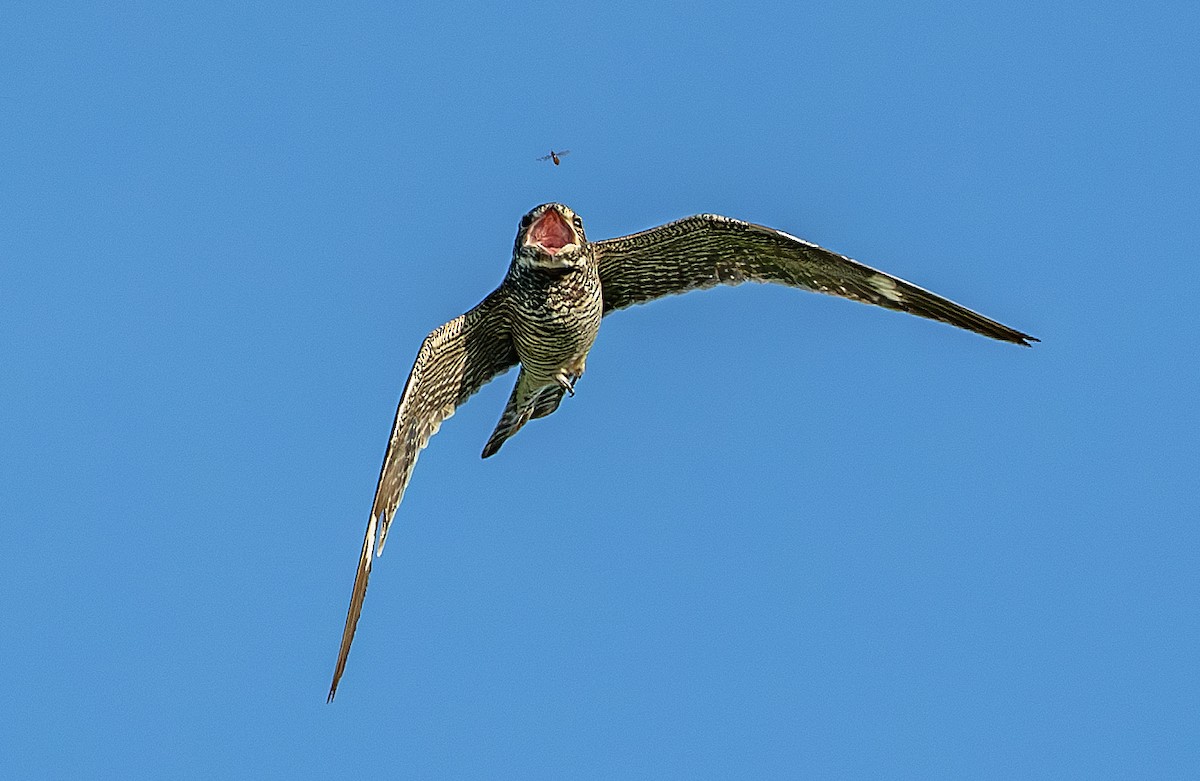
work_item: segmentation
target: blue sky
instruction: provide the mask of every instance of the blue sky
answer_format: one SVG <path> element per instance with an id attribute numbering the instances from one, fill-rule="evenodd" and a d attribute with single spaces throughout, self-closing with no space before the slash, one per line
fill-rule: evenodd
<path id="1" fill-rule="evenodd" d="M 1194 777 L 1200 768 L 1200 561 L 1196 309 L 1200 155 L 1200 14 L 1194 4 L 878 4 L 568 4 L 515 2 L 488 7 L 454 4 L 7 4 L 0 14 L 0 479 L 1 775 L 12 778 L 647 777 Z M 512 386 L 509 374 L 465 405 L 425 451 L 377 569 L 337 703 L 324 704 L 366 518 L 395 404 L 422 337 L 490 292 L 503 276 L 519 216 L 547 199 L 571 204 L 594 239 L 625 234 L 696 212 L 717 212 L 781 228 L 927 287 L 1044 340 L 1028 351 L 911 317 L 789 289 L 749 286 L 678 297 L 607 319 L 576 395 L 485 462 L 478 456 Z M 573 151 L 558 168 L 533 158 L 563 146 Z"/>

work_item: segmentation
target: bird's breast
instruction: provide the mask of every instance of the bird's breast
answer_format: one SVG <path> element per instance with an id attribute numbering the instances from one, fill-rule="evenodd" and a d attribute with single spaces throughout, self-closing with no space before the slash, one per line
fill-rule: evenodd
<path id="1" fill-rule="evenodd" d="M 511 295 L 514 341 L 518 355 L 526 369 L 536 375 L 550 377 L 566 366 L 576 363 L 585 356 L 595 340 L 602 315 L 602 301 L 598 276 L 594 270 L 581 270 L 559 275 L 529 274 L 515 280 Z"/>

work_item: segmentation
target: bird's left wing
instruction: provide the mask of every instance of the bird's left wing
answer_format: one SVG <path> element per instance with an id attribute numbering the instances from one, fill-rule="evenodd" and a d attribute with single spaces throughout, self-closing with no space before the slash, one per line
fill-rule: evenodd
<path id="1" fill-rule="evenodd" d="M 444 420 L 452 415 L 457 407 L 489 381 L 515 365 L 518 359 L 511 338 L 503 295 L 498 289 L 473 309 L 438 328 L 428 335 L 420 349 L 400 400 L 383 463 L 359 561 L 337 663 L 328 698 L 332 702 L 345 666 L 364 599 L 374 553 L 382 551 L 388 529 L 403 495 L 419 453 Z"/>
<path id="2" fill-rule="evenodd" d="M 628 236 L 592 242 L 597 255 L 604 302 L 604 314 L 665 296 L 724 284 L 735 285 L 747 281 L 776 283 L 839 296 L 948 323 L 999 340 L 1028 346 L 1035 338 L 997 322 L 910 283 L 778 230 L 717 215 L 706 214 L 689 217 Z"/>

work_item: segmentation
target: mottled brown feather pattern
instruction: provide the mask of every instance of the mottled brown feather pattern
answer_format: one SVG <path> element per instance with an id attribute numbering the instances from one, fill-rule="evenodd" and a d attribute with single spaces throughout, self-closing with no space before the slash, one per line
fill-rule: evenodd
<path id="1" fill-rule="evenodd" d="M 594 242 L 604 298 L 604 314 L 665 296 L 726 284 L 735 285 L 747 281 L 776 283 L 843 297 L 948 323 L 986 336 L 1027 346 L 1036 339 L 905 281 L 774 229 L 717 215 L 696 215 L 628 236 Z"/>
<path id="2" fill-rule="evenodd" d="M 372 551 L 381 552 L 390 526 L 420 452 L 445 419 L 451 416 L 457 407 L 489 381 L 517 363 L 517 356 L 510 337 L 506 297 L 500 288 L 488 296 L 476 307 L 431 332 L 422 344 L 400 400 L 382 467 L 360 558 L 336 668 L 327 700 L 332 700 L 344 669 L 364 599 L 371 568 Z"/>

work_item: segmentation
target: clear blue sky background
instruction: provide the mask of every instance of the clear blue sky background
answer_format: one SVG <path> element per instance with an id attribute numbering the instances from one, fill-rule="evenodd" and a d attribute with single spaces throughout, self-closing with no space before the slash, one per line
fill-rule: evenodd
<path id="1" fill-rule="evenodd" d="M 436 4 L 201 3 L 5 3 L 0 25 L 0 770 L 3 778 L 660 777 L 1195 777 L 1200 770 L 1200 504 L 1197 500 L 1197 251 L 1200 240 L 1200 14 L 1195 3 L 1063 3 L 1018 11 L 1003 3 Z M 484 462 L 478 456 L 512 386 L 510 374 L 470 401 L 426 450 L 376 573 L 338 701 L 324 704 L 363 530 L 395 404 L 421 338 L 486 295 L 503 276 L 519 216 L 547 199 L 574 206 L 595 238 L 622 235 L 702 210 L 780 227 L 923 285 L 1045 340 L 1026 350 L 918 319 L 795 290 L 750 286 L 676 298 L 607 319 L 576 397 Z M 562 146 L 573 150 L 559 168 L 533 159 Z"/>

